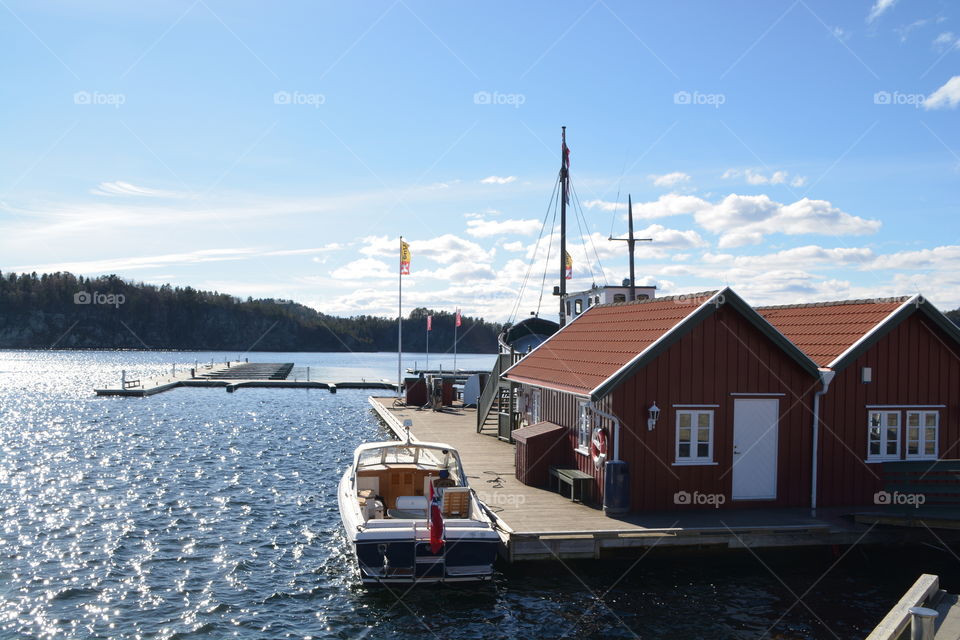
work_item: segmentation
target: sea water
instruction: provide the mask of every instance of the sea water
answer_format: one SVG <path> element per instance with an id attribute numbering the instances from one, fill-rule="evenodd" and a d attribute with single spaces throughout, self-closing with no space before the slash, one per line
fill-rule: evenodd
<path id="1" fill-rule="evenodd" d="M 182 388 L 147 398 L 95 397 L 92 388 L 117 385 L 123 369 L 129 378 L 148 377 L 200 363 L 237 358 L 235 353 L 0 351 L 0 638 L 653 638 L 862 638 L 922 571 L 939 573 L 947 587 L 959 588 L 960 562 L 952 551 L 932 549 L 829 548 L 799 551 L 661 552 L 610 560 L 499 565 L 493 583 L 481 585 L 373 588 L 362 586 L 339 520 L 335 487 L 357 444 L 390 437 L 367 405 L 368 391 L 342 390 L 335 395 L 323 390 Z M 333 382 L 396 377 L 396 354 L 244 354 L 253 361 L 298 363 L 297 374 Z M 459 355 L 458 368 L 487 369 L 493 365 L 492 355 Z M 452 355 L 430 355 L 430 368 L 452 367 Z M 468 467 L 473 484 L 480 488 L 493 476 Z M 403 366 L 425 365 L 425 354 L 413 354 Z"/>

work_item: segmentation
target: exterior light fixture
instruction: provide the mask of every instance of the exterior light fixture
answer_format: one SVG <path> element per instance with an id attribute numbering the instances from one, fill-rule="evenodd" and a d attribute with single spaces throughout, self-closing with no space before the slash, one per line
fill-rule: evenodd
<path id="1" fill-rule="evenodd" d="M 649 417 L 647 422 L 648 430 L 653 430 L 655 427 L 660 414 L 660 410 L 657 406 L 655 400 L 652 405 L 649 407 L 648 412 Z"/>

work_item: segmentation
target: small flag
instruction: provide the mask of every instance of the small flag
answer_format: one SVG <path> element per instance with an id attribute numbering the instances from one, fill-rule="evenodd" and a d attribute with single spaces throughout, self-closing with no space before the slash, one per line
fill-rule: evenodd
<path id="1" fill-rule="evenodd" d="M 432 329 L 432 315 L 428 315 L 427 318 L 427 331 L 431 331 Z"/>
<path id="2" fill-rule="evenodd" d="M 572 279 L 573 260 L 569 252 L 565 252 L 565 277 L 567 280 Z"/>
<path id="3" fill-rule="evenodd" d="M 430 546 L 432 554 L 438 554 L 444 546 L 444 523 L 441 505 L 441 493 L 435 490 L 432 481 L 430 484 L 430 496 L 431 500 L 429 529 L 430 537 Z"/>
<path id="4" fill-rule="evenodd" d="M 401 275 L 409 275 L 410 271 L 411 255 L 408 243 L 401 240 L 400 261 L 400 271 Z"/>
<path id="5" fill-rule="evenodd" d="M 456 327 L 460 327 L 462 323 L 461 316 L 461 312 L 459 308 L 458 308 L 456 312 L 455 321 L 455 325 Z"/>

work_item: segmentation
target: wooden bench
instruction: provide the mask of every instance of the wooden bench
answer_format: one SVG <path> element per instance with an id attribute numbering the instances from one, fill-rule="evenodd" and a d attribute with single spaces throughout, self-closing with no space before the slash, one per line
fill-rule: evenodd
<path id="1" fill-rule="evenodd" d="M 594 480 L 593 476 L 575 469 L 563 468 L 555 466 L 550 466 L 550 489 L 553 490 L 553 479 L 557 478 L 557 491 L 560 492 L 561 484 L 566 484 L 570 486 L 570 499 L 574 501 L 584 502 L 584 494 L 585 492 L 592 497 L 592 488 Z"/>

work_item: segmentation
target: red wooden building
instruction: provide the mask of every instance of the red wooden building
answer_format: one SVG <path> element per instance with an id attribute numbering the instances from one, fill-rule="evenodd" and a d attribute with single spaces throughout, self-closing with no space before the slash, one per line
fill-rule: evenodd
<path id="1" fill-rule="evenodd" d="M 759 312 L 819 366 L 836 374 L 819 401 L 819 435 L 816 503 L 823 506 L 872 505 L 874 493 L 881 490 L 881 462 L 892 460 L 932 460 L 960 457 L 960 330 L 922 296 L 865 301 L 861 300 L 758 308 Z"/>
<path id="2" fill-rule="evenodd" d="M 520 407 L 528 424 L 548 421 L 568 428 L 568 463 L 596 478 L 595 494 L 603 498 L 605 464 L 597 464 L 590 448 L 592 437 L 607 434 L 607 458 L 625 460 L 629 469 L 629 509 L 634 511 L 716 507 L 805 506 L 810 499 L 811 406 L 821 378 L 815 363 L 729 288 L 720 291 L 592 307 L 508 370 L 505 377 L 519 385 Z"/>
<path id="3" fill-rule="evenodd" d="M 960 329 L 921 296 L 752 308 L 728 288 L 721 291 L 592 307 L 507 371 L 505 377 L 519 385 L 520 409 L 527 424 L 550 422 L 567 428 L 565 456 L 549 455 L 596 478 L 595 494 L 603 500 L 605 464 L 591 447 L 593 437 L 608 434 L 606 459 L 626 461 L 629 469 L 629 507 L 632 511 L 717 507 L 869 505 L 882 485 L 880 462 L 895 460 L 933 460 L 960 457 Z"/>

